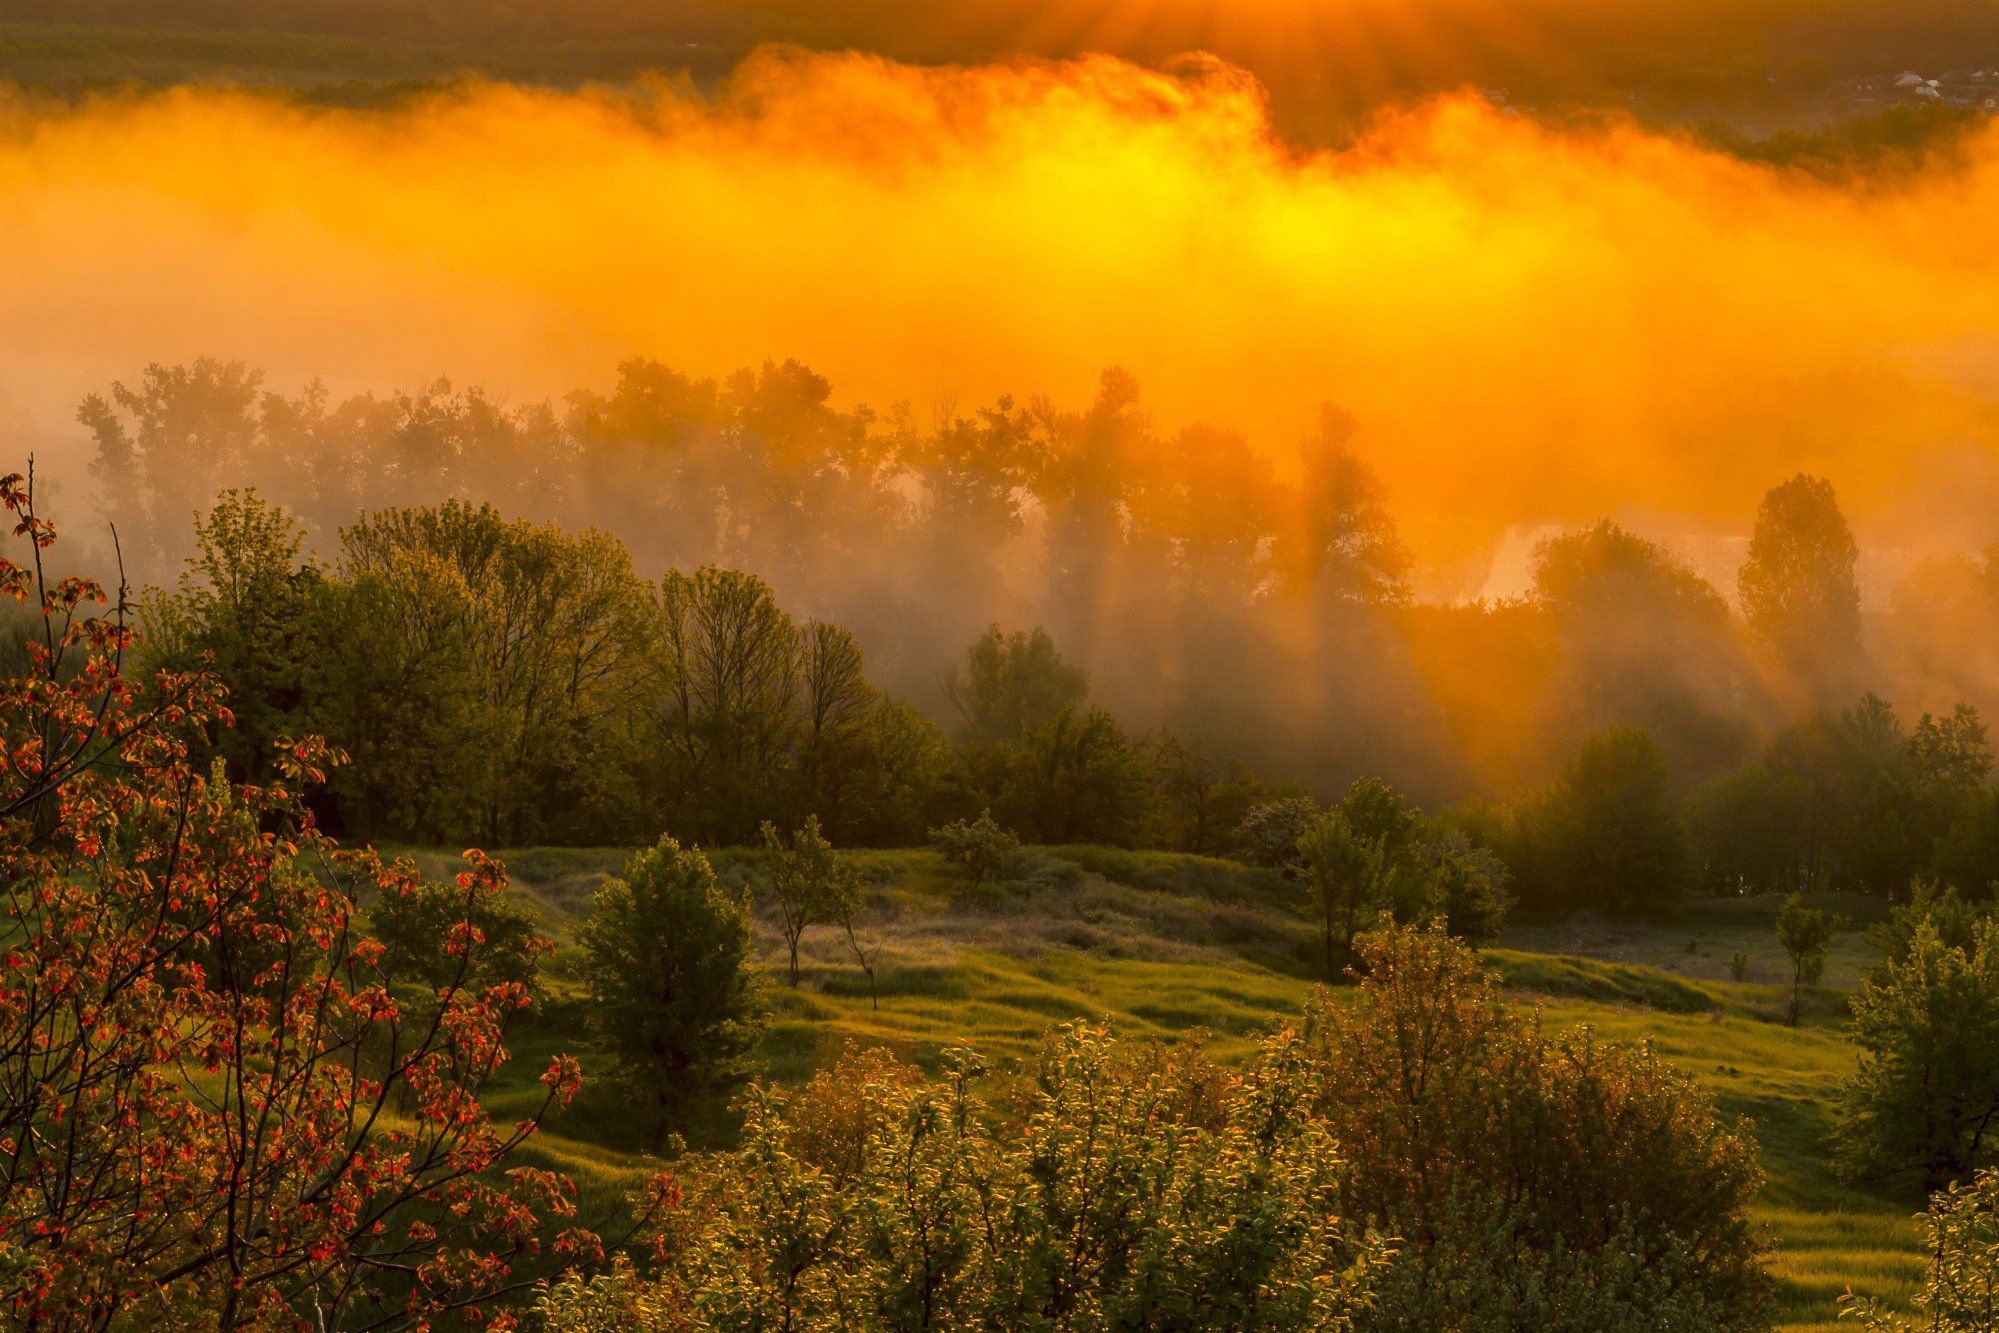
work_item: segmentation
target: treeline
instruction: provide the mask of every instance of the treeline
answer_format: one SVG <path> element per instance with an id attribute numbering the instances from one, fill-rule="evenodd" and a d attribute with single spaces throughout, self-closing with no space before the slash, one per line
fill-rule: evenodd
<path id="1" fill-rule="evenodd" d="M 1949 886 L 1976 900 L 1989 900 L 1999 882 L 1999 792 L 1986 785 L 1994 762 L 1986 725 L 1974 708 L 1962 705 L 1942 717 L 1924 714 L 1906 728 L 1891 704 L 1870 694 L 1848 709 L 1814 712 L 1775 735 L 1756 755 L 1684 796 L 1677 794 L 1664 752 L 1642 728 L 1620 727 L 1588 741 L 1558 781 L 1500 808 L 1471 802 L 1450 812 L 1476 839 L 1498 851 L 1509 866 L 1519 900 L 1532 909 L 1646 913 L 1691 896 L 1847 892 L 1902 899 L 1924 882 Z"/>
<path id="2" fill-rule="evenodd" d="M 1801 476 L 1772 490 L 1731 600 L 1666 548 L 1607 521 L 1550 538 L 1533 554 L 1527 595 L 1497 603 L 1419 603 L 1411 589 L 1411 562 L 1351 419 L 1329 408 L 1286 478 L 1241 435 L 1197 425 L 1169 433 L 1149 416 L 1130 377 L 1113 371 L 1082 412 L 1038 400 L 917 416 L 836 407 L 827 381 L 791 362 L 703 381 L 647 361 L 626 364 L 613 390 L 515 406 L 444 384 L 388 397 L 273 393 L 243 364 L 203 361 L 149 371 L 81 407 L 96 446 L 95 478 L 134 577 L 171 582 L 220 489 L 249 486 L 299 519 L 306 552 L 337 565 L 345 529 L 370 510 L 488 502 L 508 516 L 616 535 L 646 578 L 710 565 L 755 572 L 795 617 L 843 625 L 866 651 L 872 684 L 936 717 L 956 716 L 940 680 L 987 625 L 1041 626 L 1092 682 L 1092 699 L 1136 733 L 1166 733 L 1327 794 L 1374 774 L 1432 804 L 1554 779 L 1586 739 L 1622 724 L 1646 727 L 1664 746 L 1676 784 L 1686 789 L 1746 760 L 1799 716 L 1875 693 L 1929 709 L 1999 703 L 1999 588 L 1991 558 L 1935 560 L 1911 573 L 1884 614 L 1861 613 L 1854 539 L 1829 484 Z"/>
<path id="3" fill-rule="evenodd" d="M 1386 610 L 1406 597 L 1408 561 L 1376 482 L 1351 449 L 1352 422 L 1329 413 L 1297 482 L 1284 482 L 1242 436 L 1198 427 L 1162 439 L 1127 375 L 1108 373 L 1097 400 L 1081 413 L 1007 400 L 973 414 L 941 413 L 933 422 L 834 407 L 828 381 L 791 362 L 704 382 L 645 361 L 626 365 L 613 392 L 511 407 L 441 383 L 416 393 L 335 400 L 317 385 L 294 397 L 267 392 L 243 365 L 207 361 L 150 370 L 80 409 L 96 441 L 95 480 L 137 576 L 171 579 L 193 539 L 192 522 L 225 486 L 250 486 L 300 519 L 309 545 L 330 555 L 343 528 L 374 507 L 486 501 L 515 516 L 616 533 L 646 572 L 716 565 L 755 572 L 797 613 L 851 628 L 890 691 L 939 711 L 939 673 L 987 624 L 1043 625 L 1090 674 L 1101 700 L 1140 729 L 1169 728 L 1274 768 L 1310 765 L 1307 749 L 1256 739 L 1293 736 L 1300 722 L 1342 754 L 1350 781 L 1362 748 L 1411 770 L 1448 767 L 1448 739 L 1425 721 L 1421 686 L 1410 676 L 1376 667 L 1396 654 Z"/>
<path id="4" fill-rule="evenodd" d="M 1044 630 L 985 630 L 943 674 L 947 727 L 873 683 L 859 639 L 842 625 L 792 616 L 758 577 L 709 565 L 644 580 L 622 543 L 598 530 L 574 533 L 465 502 L 375 511 L 345 528 L 332 564 L 308 555 L 298 523 L 252 492 L 231 492 L 196 524 L 196 556 L 175 590 L 154 592 L 143 607 L 139 678 L 207 670 L 228 687 L 233 724 L 213 734 L 215 752 L 241 780 L 263 781 L 274 743 L 321 734 L 346 755 L 322 799 L 332 826 L 372 837 L 444 842 L 616 844 L 646 841 L 663 830 L 695 846 L 750 845 L 766 820 L 791 829 L 814 817 L 838 845 L 918 845 L 936 828 L 985 814 L 1030 842 L 1141 846 L 1248 859 L 1295 871 L 1299 838 L 1320 809 L 1309 793 L 1166 731 L 1139 731 L 1093 700 L 1090 679 Z M 1449 832 L 1500 858 L 1512 892 L 1528 910 L 1652 911 L 1690 895 L 1848 891 L 1894 897 L 1927 878 L 1982 898 L 1999 878 L 1999 804 L 1986 725 L 1971 705 L 1904 723 L 1888 702 L 1869 694 L 1845 709 L 1813 707 L 1701 786 L 1675 780 L 1675 755 L 1698 762 L 1700 734 L 1614 725 L 1586 739 L 1554 781 L 1496 804 L 1474 801 L 1438 807 L 1425 847 Z M 1592 701 L 1610 719 L 1647 701 L 1619 627 L 1641 610 L 1653 634 L 1728 634 L 1726 611 L 1713 591 L 1636 538 L 1603 525 L 1543 544 L 1540 613 L 1575 620 L 1577 644 L 1603 653 L 1573 666 L 1638 693 Z M 1836 689 L 1846 670 L 1817 646 L 1839 637 L 1858 644 L 1854 600 L 1752 602 L 1769 642 Z M 1418 812 L 1392 786 L 1372 777 L 1334 790 L 1392 812 L 1359 817 L 1376 854 L 1392 854 Z"/>
<path id="5" fill-rule="evenodd" d="M 314 40 L 347 58 L 341 67 L 357 80 L 447 76 L 460 69 L 555 82 L 626 77 L 648 68 L 719 77 L 762 43 L 863 51 L 928 63 L 974 63 L 1023 55 L 1058 58 L 1097 51 L 1158 65 L 1191 51 L 1211 52 L 1252 72 L 1269 88 L 1277 121 L 1296 135 L 1335 142 L 1384 103 L 1471 85 L 1506 85 L 1517 99 L 1543 105 L 1612 104 L 1671 116 L 1693 109 L 1736 111 L 1783 106 L 1786 95 L 1817 95 L 1830 77 L 1972 63 L 1994 37 L 1990 14 L 1965 0 L 1926 0 L 1890 15 L 1810 0 L 1739 0 L 1678 6 L 1623 0 L 1582 10 L 1557 0 L 1503 0 L 1494 21 L 1513 30 L 1540 32 L 1561 58 L 1469 28 L 1443 5 L 1419 11 L 1411 27 L 1425 38 L 1373 36 L 1362 42 L 1338 18 L 1304 36 L 1319 38 L 1309 60 L 1299 62 L 1275 36 L 1285 21 L 1229 22 L 1200 0 L 1160 0 L 1143 23 L 1118 23 L 1115 0 L 1053 0 L 979 0 L 946 8 L 911 0 L 798 3 L 794 0 L 686 0 L 664 7 L 637 0 L 528 0 L 498 8 L 469 0 L 412 7 L 389 0 L 0 0 L 0 23 L 126 25 L 169 42 L 183 32 L 196 38 L 184 78 L 230 68 L 231 38 L 276 42 L 260 61 L 272 83 L 294 83 Z M 64 32 L 53 55 L 78 43 Z"/>
<path id="6" fill-rule="evenodd" d="M 196 556 L 176 590 L 157 592 L 143 606 L 139 678 L 211 672 L 228 687 L 232 720 L 210 738 L 215 752 L 242 781 L 264 781 L 275 742 L 320 734 L 346 755 L 327 791 L 333 825 L 375 837 L 447 842 L 606 844 L 648 840 L 663 829 L 700 846 L 748 845 L 766 820 L 793 827 L 813 815 L 841 845 L 914 845 L 933 828 L 986 810 L 1032 841 L 1155 845 L 1218 855 L 1235 848 L 1244 814 L 1280 791 L 1172 736 L 1135 736 L 1089 699 L 1085 674 L 1063 661 L 1047 633 L 990 629 L 971 645 L 948 687 L 962 714 L 956 735 L 871 684 L 856 636 L 836 624 L 793 618 L 756 576 L 710 566 L 644 581 L 621 543 L 598 531 L 571 533 L 462 502 L 373 512 L 343 530 L 334 565 L 305 557 L 297 524 L 251 492 L 231 492 L 197 523 Z"/>

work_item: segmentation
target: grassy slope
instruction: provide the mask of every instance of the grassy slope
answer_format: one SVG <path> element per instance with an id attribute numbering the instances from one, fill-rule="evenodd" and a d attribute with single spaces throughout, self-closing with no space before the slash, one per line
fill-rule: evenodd
<path id="1" fill-rule="evenodd" d="M 1310 933 L 1289 909 L 1281 883 L 1222 862 L 1086 848 L 1032 850 L 1012 884 L 972 895 L 928 852 L 871 853 L 864 858 L 876 885 L 871 936 L 883 945 L 879 1010 L 835 931 L 808 934 L 802 986 L 772 985 L 773 1025 L 762 1055 L 775 1078 L 799 1079 L 847 1042 L 883 1043 L 920 1062 L 961 1041 L 999 1059 L 1025 1052 L 1051 1025 L 1076 1017 L 1111 1018 L 1126 1033 L 1161 1036 L 1201 1029 L 1223 1057 L 1247 1049 L 1257 1033 L 1297 1010 L 1312 989 Z M 1910 1204 L 1841 1188 L 1823 1165 L 1828 1100 L 1855 1058 L 1838 1029 L 1870 953 L 1857 930 L 1844 936 L 1798 1030 L 1783 1026 L 1783 960 L 1773 938 L 1774 902 L 1705 903 L 1666 924 L 1584 922 L 1516 927 L 1488 956 L 1511 988 L 1556 1026 L 1589 1023 L 1616 1040 L 1646 1041 L 1709 1085 L 1726 1113 L 1743 1117 L 1760 1142 L 1769 1179 L 1756 1213 L 1770 1235 L 1784 1328 L 1834 1329 L 1837 1296 L 1849 1286 L 1896 1302 L 1907 1298 L 1921 1270 L 1920 1237 Z M 633 1170 L 634 1129 L 607 1089 L 586 1094 L 541 1151 L 583 1172 L 601 1198 L 613 1197 Z M 519 890 L 540 904 L 555 935 L 564 937 L 623 852 L 530 850 L 508 857 Z M 556 1049 L 575 1050 L 587 1020 L 559 961 L 546 1011 L 517 1044 L 521 1081 L 502 1100 L 525 1103 L 532 1090 L 525 1080 Z M 724 853 L 718 866 L 725 881 L 742 885 L 752 871 L 748 857 Z M 774 977 L 781 957 L 774 927 L 759 925 Z M 443 874 L 449 858 L 419 852 L 426 869 Z M 1747 980 L 1734 982 L 1731 958 L 1747 954 Z M 721 1121 L 695 1130 L 697 1138 L 726 1134 Z"/>

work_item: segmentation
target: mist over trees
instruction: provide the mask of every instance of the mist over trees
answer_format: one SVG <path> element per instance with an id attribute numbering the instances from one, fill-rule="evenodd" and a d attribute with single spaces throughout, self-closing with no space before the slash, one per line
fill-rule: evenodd
<path id="1" fill-rule="evenodd" d="M 663 831 L 698 846 L 751 845 L 764 821 L 794 829 L 815 816 L 836 845 L 909 845 L 986 815 L 1008 837 L 1257 856 L 1288 796 L 1338 793 L 1371 776 L 1447 818 L 1524 909 L 1651 913 L 1693 893 L 1854 891 L 1896 897 L 1927 876 L 1982 897 L 1999 877 L 1999 806 L 1981 714 L 1999 658 L 1999 595 L 1988 555 L 1919 565 L 1875 621 L 1861 615 L 1854 538 L 1827 480 L 1797 475 L 1765 496 L 1730 600 L 1669 549 L 1608 519 L 1547 537 L 1533 548 L 1524 595 L 1504 602 L 1424 603 L 1356 421 L 1328 405 L 1288 477 L 1241 435 L 1196 425 L 1168 434 L 1145 411 L 1137 382 L 1113 369 L 1081 412 L 1038 399 L 931 416 L 836 407 L 831 384 L 797 363 L 773 363 L 713 382 L 634 360 L 609 392 L 513 406 L 442 382 L 390 397 L 270 392 L 246 365 L 207 360 L 148 370 L 79 409 L 96 443 L 94 474 L 133 571 L 162 584 L 144 606 L 146 670 L 212 668 L 231 687 L 234 726 L 215 734 L 216 752 L 246 781 L 280 738 L 323 733 L 353 757 L 319 798 L 334 826 L 368 835 L 497 843 L 644 841 Z M 1333 874 L 1341 931 L 1387 910 L 1408 874 L 1372 832 L 1346 833 L 1355 867 Z M 1910 718 L 1864 686 L 1877 680 L 1950 705 Z"/>
<path id="2" fill-rule="evenodd" d="M 95 444 L 94 481 L 138 579 L 185 586 L 182 614 L 230 621 L 202 650 L 265 671 L 275 650 L 348 661 L 361 709 L 406 708 L 406 723 L 435 733 L 494 726 L 512 737 L 476 801 L 492 836 L 524 836 L 518 790 L 545 790 L 550 746 L 604 726 L 606 682 L 640 670 L 658 687 L 646 816 L 706 841 L 749 841 L 761 816 L 842 818 L 822 789 L 828 750 L 868 750 L 883 769 L 925 764 L 934 722 L 964 744 L 1038 751 L 1045 801 L 1025 796 L 1004 822 L 1044 825 L 1067 773 L 1101 770 L 1120 743 L 1169 734 L 1205 756 L 1179 775 L 1197 805 L 1229 765 L 1329 793 L 1374 773 L 1431 804 L 1553 780 L 1587 738 L 1625 724 L 1645 728 L 1663 748 L 1680 795 L 1745 760 L 1813 710 L 1839 711 L 1868 688 L 1934 708 L 1999 700 L 1999 599 L 1989 557 L 1933 561 L 1911 572 L 1885 616 L 1863 618 L 1854 577 L 1855 543 L 1828 481 L 1801 475 L 1772 488 L 1735 584 L 1741 610 L 1667 549 L 1607 519 L 1546 539 L 1533 553 L 1527 594 L 1501 603 L 1417 601 L 1411 563 L 1353 417 L 1330 405 L 1286 473 L 1241 435 L 1198 424 L 1169 432 L 1146 414 L 1137 382 L 1113 369 L 1080 412 L 1038 399 L 929 414 L 838 407 L 831 383 L 791 361 L 704 381 L 642 359 L 625 364 L 611 390 L 515 405 L 442 381 L 403 393 L 337 398 L 321 383 L 287 396 L 240 362 L 150 367 L 79 408 Z M 264 643 L 294 602 L 331 578 L 339 606 L 320 645 Z M 226 486 L 281 508 L 274 532 L 233 536 L 256 554 L 221 554 L 216 539 L 251 515 L 210 509 Z M 781 762 L 806 771 L 806 794 L 750 817 L 735 797 Z M 421 821 L 434 784 L 414 772 L 404 791 L 370 791 L 371 818 Z M 570 617 L 525 657 L 508 657 L 521 615 Z M 758 714 L 744 747 L 713 750 L 713 716 Z M 469 654 L 498 674 L 473 694 L 435 663 Z M 502 588 L 477 615 L 459 605 L 482 580 Z M 905 810 L 897 829 L 969 812 Z M 255 754 L 262 722 L 250 716 L 237 751 Z M 1066 678 L 1034 676 L 1049 652 L 1062 656 Z M 1190 846 L 1215 844 L 1213 820 L 1183 835 Z M 1119 823 L 1116 802 L 1085 822 Z"/>
<path id="3" fill-rule="evenodd" d="M 1861 660 L 1861 601 L 1855 571 L 1859 550 L 1828 481 L 1802 474 L 1769 490 L 1759 507 L 1747 558 L 1739 574 L 1738 590 L 1746 618 L 1755 633 L 1805 685 L 1820 694 L 1840 694 L 1855 676 Z"/>

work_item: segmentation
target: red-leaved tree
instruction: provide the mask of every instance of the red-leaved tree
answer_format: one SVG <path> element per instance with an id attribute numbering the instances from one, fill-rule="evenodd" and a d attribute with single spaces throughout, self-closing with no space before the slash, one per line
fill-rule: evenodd
<path id="1" fill-rule="evenodd" d="M 502 1030 L 530 999 L 517 982 L 483 982 L 474 909 L 505 886 L 502 868 L 474 852 L 458 880 L 466 912 L 447 943 L 457 975 L 440 987 L 390 989 L 394 960 L 357 928 L 357 899 L 413 892 L 414 870 L 340 847 L 317 829 L 302 796 L 340 758 L 314 738 L 282 745 L 269 786 L 233 785 L 192 758 L 200 730 L 229 723 L 223 693 L 201 675 L 132 682 L 121 669 L 129 641 L 126 593 L 44 570 L 55 529 L 34 511 L 31 485 L 17 474 L 0 480 L 0 496 L 25 553 L 0 562 L 0 591 L 30 608 L 26 668 L 0 684 L 0 1321 L 16 1327 L 408 1328 L 444 1319 L 506 1327 L 508 1296 L 556 1268 L 599 1258 L 598 1237 L 575 1224 L 572 1186 L 563 1176 L 518 1165 L 518 1149 L 577 1088 L 578 1068 L 564 1056 L 549 1065 L 537 1111 L 515 1124 L 494 1124 L 479 1097 L 508 1057 Z"/>

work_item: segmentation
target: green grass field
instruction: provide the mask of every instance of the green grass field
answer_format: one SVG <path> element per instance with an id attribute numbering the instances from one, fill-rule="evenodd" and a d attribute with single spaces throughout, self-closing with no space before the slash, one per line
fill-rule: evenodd
<path id="1" fill-rule="evenodd" d="M 799 1080 L 850 1042 L 880 1044 L 921 1063 L 962 1042 L 1000 1061 L 1026 1052 L 1052 1025 L 1075 1018 L 1108 1019 L 1127 1035 L 1169 1037 L 1198 1032 L 1223 1059 L 1248 1050 L 1260 1033 L 1298 1011 L 1314 987 L 1311 934 L 1280 880 L 1221 861 L 1094 848 L 1030 849 L 1007 885 L 973 892 L 927 851 L 862 854 L 874 887 L 864 942 L 880 946 L 878 1009 L 842 935 L 827 928 L 806 935 L 801 985 L 783 985 L 779 937 L 772 921 L 759 922 L 771 978 L 772 1025 L 761 1056 L 771 1078 Z M 1517 925 L 1486 957 L 1521 1003 L 1537 1006 L 1550 1026 L 1590 1024 L 1612 1039 L 1649 1043 L 1711 1088 L 1724 1114 L 1741 1118 L 1760 1145 L 1768 1179 L 1755 1215 L 1769 1237 L 1782 1328 L 1834 1329 L 1839 1295 L 1849 1287 L 1903 1306 L 1920 1275 L 1923 1258 L 1914 1202 L 1845 1189 L 1825 1165 L 1829 1101 L 1856 1057 L 1842 1033 L 1847 999 L 1872 957 L 1861 929 L 1880 909 L 1864 902 L 1835 904 L 1858 923 L 1837 942 L 1824 986 L 1810 995 L 1799 1028 L 1784 1025 L 1787 976 L 1773 930 L 1773 900 L 1696 904 L 1663 923 L 1576 921 Z M 544 1139 L 541 1154 L 580 1173 L 600 1201 L 611 1201 L 634 1177 L 640 1140 L 613 1095 L 599 1084 Z M 538 906 L 552 935 L 565 941 L 601 880 L 626 858 L 620 850 L 529 850 L 507 856 L 518 893 Z M 585 1012 L 558 952 L 547 1002 L 517 1042 L 519 1083 L 501 1093 L 499 1111 L 531 1100 L 530 1077 L 554 1050 L 568 1049 L 593 1068 Z M 716 860 L 723 881 L 743 886 L 754 872 L 751 854 L 723 853 Z M 726 1137 L 725 1117 L 692 1130 L 696 1142 Z M 427 873 L 447 873 L 449 856 L 417 852 Z M 1747 955 L 1746 979 L 1734 981 L 1735 953 Z"/>

